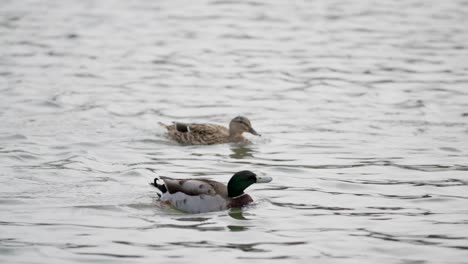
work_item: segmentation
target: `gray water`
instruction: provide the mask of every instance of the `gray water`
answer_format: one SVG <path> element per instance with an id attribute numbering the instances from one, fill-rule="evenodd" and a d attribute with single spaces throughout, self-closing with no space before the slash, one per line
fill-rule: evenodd
<path id="1" fill-rule="evenodd" d="M 45 1 L 1 0 L 0 7 L 0 259 L 2 263 L 240 263 L 466 263 L 468 256 L 468 1 L 266 1 L 165 1 L 85 0 Z M 158 175 L 180 178 L 204 176 L 226 183 L 235 171 L 246 169 L 275 178 L 272 183 L 248 188 L 256 203 L 243 209 L 201 214 L 185 214 L 160 205 L 155 190 L 149 183 Z M 172 121 L 226 123 L 239 113 L 248 117 L 262 137 L 249 136 L 251 145 L 180 146 L 170 141 L 158 123 Z"/>

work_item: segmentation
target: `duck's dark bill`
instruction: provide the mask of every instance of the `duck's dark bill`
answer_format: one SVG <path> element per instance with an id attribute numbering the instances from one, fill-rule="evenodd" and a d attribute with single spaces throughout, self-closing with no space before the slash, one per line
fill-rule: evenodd
<path id="1" fill-rule="evenodd" d="M 250 127 L 249 132 L 254 135 L 261 136 L 261 134 L 257 133 L 252 127 L 251 129 Z"/>

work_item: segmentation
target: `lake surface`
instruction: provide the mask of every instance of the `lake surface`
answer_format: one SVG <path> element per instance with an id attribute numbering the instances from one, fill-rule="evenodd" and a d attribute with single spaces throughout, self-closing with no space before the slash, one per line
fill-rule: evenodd
<path id="1" fill-rule="evenodd" d="M 45 1 L 2 0 L 0 4 L 0 254 L 1 263 L 215 263 L 461 263 L 466 263 L 468 256 L 468 1 L 229 1 L 127 1 L 123 0 Z M 274 178 L 273 182 L 248 188 L 256 203 L 240 210 L 188 215 L 160 205 L 154 187 L 148 185 L 158 174 L 177 178 L 206 177 L 226 183 L 234 172 L 247 169 Z M 227 125 L 239 113 L 248 117 L 262 137 L 248 135 L 251 145 L 180 146 L 170 141 L 157 122 L 208 122 Z"/>

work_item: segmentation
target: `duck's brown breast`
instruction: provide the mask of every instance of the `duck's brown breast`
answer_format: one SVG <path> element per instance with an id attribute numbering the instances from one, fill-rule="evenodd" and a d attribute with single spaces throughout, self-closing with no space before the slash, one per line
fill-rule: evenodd
<path id="1" fill-rule="evenodd" d="M 242 196 L 231 199 L 231 200 L 228 206 L 230 208 L 239 208 L 248 204 L 252 202 L 253 202 L 253 200 L 250 195 L 246 194 L 242 195 Z"/>

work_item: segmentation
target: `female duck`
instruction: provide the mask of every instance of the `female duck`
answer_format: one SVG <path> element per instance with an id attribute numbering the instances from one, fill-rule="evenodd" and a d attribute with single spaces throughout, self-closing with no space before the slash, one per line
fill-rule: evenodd
<path id="1" fill-rule="evenodd" d="M 248 170 L 235 173 L 231 178 L 227 186 L 219 182 L 206 179 L 175 179 L 167 177 L 159 177 L 163 181 L 162 185 L 158 183 L 159 178 L 155 178 L 153 185 L 159 189 L 162 194 L 158 194 L 163 202 L 167 203 L 182 211 L 192 213 L 200 213 L 225 210 L 229 208 L 239 208 L 254 201 L 249 195 L 243 192 L 246 188 L 255 183 L 266 183 L 271 181 L 272 177 L 260 177 Z"/>
<path id="2" fill-rule="evenodd" d="M 214 124 L 197 124 L 193 123 L 189 124 L 174 122 L 174 125 L 167 125 L 159 123 L 167 129 L 169 137 L 182 144 L 193 145 L 206 145 L 233 142 L 242 142 L 247 140 L 241 134 L 245 132 L 248 132 L 254 135 L 261 136 L 252 127 L 250 121 L 246 117 L 238 116 L 231 120 L 228 130 L 226 127 Z"/>

